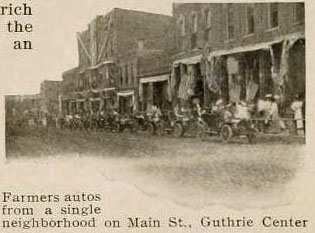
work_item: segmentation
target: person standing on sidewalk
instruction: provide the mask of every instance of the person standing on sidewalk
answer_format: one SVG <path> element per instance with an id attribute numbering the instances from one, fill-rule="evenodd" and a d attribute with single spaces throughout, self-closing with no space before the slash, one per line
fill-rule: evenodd
<path id="1" fill-rule="evenodd" d="M 303 101 L 300 95 L 296 95 L 295 98 L 295 99 L 291 105 L 291 109 L 294 111 L 294 119 L 296 127 L 296 131 L 299 136 L 304 136 L 304 122 L 302 110 L 303 106 Z"/>

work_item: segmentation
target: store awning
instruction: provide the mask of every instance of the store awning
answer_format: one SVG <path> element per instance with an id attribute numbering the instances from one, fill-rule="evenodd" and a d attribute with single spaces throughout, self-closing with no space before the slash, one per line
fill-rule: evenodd
<path id="1" fill-rule="evenodd" d="M 185 64 L 187 65 L 200 63 L 201 61 L 202 55 L 200 54 L 198 55 L 197 55 L 190 57 L 177 60 L 176 59 L 173 63 L 173 66 L 178 66 L 180 64 Z"/>
<path id="2" fill-rule="evenodd" d="M 170 77 L 170 74 L 165 75 L 155 76 L 151 77 L 141 78 L 140 81 L 141 84 L 145 83 L 160 82 L 164 81 L 168 81 Z"/>
<path id="3" fill-rule="evenodd" d="M 135 92 L 134 90 L 128 90 L 130 91 L 125 91 L 117 92 L 117 96 L 121 97 L 125 97 L 132 96 L 136 93 Z"/>
<path id="4" fill-rule="evenodd" d="M 95 98 L 90 98 L 88 99 L 92 102 L 97 101 L 101 101 L 101 98 L 99 97 L 93 97 Z"/>
<path id="5" fill-rule="evenodd" d="M 113 97 L 115 93 L 115 89 L 117 88 L 113 87 L 109 87 L 111 88 L 98 89 L 98 90 L 100 93 L 102 98 L 107 98 L 105 99 Z"/>
<path id="6" fill-rule="evenodd" d="M 269 50 L 271 45 L 282 42 L 282 41 L 294 38 L 300 39 L 298 38 L 303 38 L 306 36 L 305 35 L 300 33 L 296 33 L 296 34 L 287 35 L 287 36 L 280 37 L 275 40 L 267 42 L 254 44 L 255 45 L 250 45 L 228 49 L 224 50 L 212 51 L 208 57 L 208 61 L 209 61 L 214 57 L 233 54 L 237 53 L 241 53 L 254 51 L 261 50 Z"/>
<path id="7" fill-rule="evenodd" d="M 107 88 L 95 89 L 95 91 L 100 92 L 105 92 L 114 91 L 115 89 L 115 87 L 109 87 L 111 88 Z"/>

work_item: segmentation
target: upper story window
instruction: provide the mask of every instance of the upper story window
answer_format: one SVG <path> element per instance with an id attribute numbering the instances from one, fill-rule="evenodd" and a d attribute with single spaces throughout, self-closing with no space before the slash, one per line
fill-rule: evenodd
<path id="1" fill-rule="evenodd" d="M 205 25 L 204 38 L 205 41 L 209 41 L 209 40 L 211 36 L 212 20 L 212 11 L 211 13 L 210 9 L 206 9 L 204 12 L 204 21 Z"/>
<path id="2" fill-rule="evenodd" d="M 132 67 L 133 79 L 135 85 L 137 82 L 137 70 L 136 65 L 133 65 Z"/>
<path id="3" fill-rule="evenodd" d="M 121 66 L 119 69 L 120 85 L 122 86 L 123 84 L 123 77 L 124 79 L 123 74 L 123 69 Z"/>
<path id="4" fill-rule="evenodd" d="M 252 4 L 246 4 L 246 31 L 247 35 L 252 34 L 254 33 L 255 29 L 254 11 L 254 5 Z"/>
<path id="5" fill-rule="evenodd" d="M 305 15 L 305 11 L 304 4 L 303 2 L 297 2 L 299 3 L 294 3 L 294 9 L 293 16 L 294 22 L 304 22 Z"/>
<path id="6" fill-rule="evenodd" d="M 185 30 L 186 25 L 184 24 L 186 24 L 185 20 L 185 16 L 184 15 L 180 15 L 179 17 L 179 21 L 178 21 L 180 32 L 180 36 L 185 36 L 186 31 Z"/>
<path id="7" fill-rule="evenodd" d="M 109 78 L 109 67 L 105 67 L 103 71 L 103 76 L 105 80 L 108 80 Z"/>
<path id="8" fill-rule="evenodd" d="M 126 85 L 128 85 L 128 64 L 125 64 L 125 68 L 124 72 L 125 70 L 124 74 L 125 72 L 124 83 Z"/>
<path id="9" fill-rule="evenodd" d="M 235 19 L 234 14 L 234 10 L 232 6 L 232 4 L 228 4 L 227 7 L 227 38 L 229 39 L 233 39 L 235 36 L 234 19 Z"/>
<path id="10" fill-rule="evenodd" d="M 193 34 L 196 34 L 198 29 L 198 16 L 196 12 L 193 12 L 191 16 L 191 30 Z"/>
<path id="11" fill-rule="evenodd" d="M 206 10 L 205 11 L 205 17 L 206 29 L 210 29 L 212 26 L 212 12 L 208 9 Z"/>
<path id="12" fill-rule="evenodd" d="M 129 83 L 132 84 L 134 83 L 133 66 L 132 62 L 129 67 Z"/>
<path id="13" fill-rule="evenodd" d="M 269 28 L 275 28 L 279 26 L 279 4 L 277 3 L 270 3 L 269 6 Z"/>

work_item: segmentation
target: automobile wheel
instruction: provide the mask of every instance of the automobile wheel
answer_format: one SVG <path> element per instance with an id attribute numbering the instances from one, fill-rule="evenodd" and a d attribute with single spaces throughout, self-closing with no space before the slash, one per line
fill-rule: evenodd
<path id="1" fill-rule="evenodd" d="M 247 136 L 249 144 L 250 143 L 255 143 L 258 133 L 258 130 L 254 128 L 250 128 L 252 129 L 249 129 L 249 132 Z"/>
<path id="2" fill-rule="evenodd" d="M 151 123 L 150 122 L 147 126 L 147 131 L 149 134 L 150 135 L 154 135 L 155 133 L 155 128 L 153 124 Z"/>
<path id="3" fill-rule="evenodd" d="M 116 123 L 113 128 L 112 131 L 114 133 L 118 133 L 122 131 L 122 127 L 121 124 L 117 123 Z"/>
<path id="4" fill-rule="evenodd" d="M 176 123 L 178 124 L 175 124 L 174 128 L 173 133 L 174 136 L 180 138 L 178 137 L 182 137 L 184 135 L 184 131 L 183 127 L 180 123 Z"/>
<path id="5" fill-rule="evenodd" d="M 136 122 L 132 124 L 130 128 L 131 128 L 131 132 L 135 134 L 137 134 L 140 130 L 140 126 L 138 122 Z"/>
<path id="6" fill-rule="evenodd" d="M 200 140 L 205 140 L 206 134 L 206 126 L 200 123 L 197 124 L 196 134 L 197 138 L 202 139 Z"/>
<path id="7" fill-rule="evenodd" d="M 158 123 L 157 124 L 156 128 L 155 132 L 156 130 L 156 135 L 159 136 L 163 136 L 165 132 L 165 130 L 164 123 L 160 122 Z"/>
<path id="8" fill-rule="evenodd" d="M 230 126 L 226 124 L 222 126 L 221 129 L 221 137 L 224 142 L 229 142 L 233 135 L 233 132 L 231 126 Z"/>

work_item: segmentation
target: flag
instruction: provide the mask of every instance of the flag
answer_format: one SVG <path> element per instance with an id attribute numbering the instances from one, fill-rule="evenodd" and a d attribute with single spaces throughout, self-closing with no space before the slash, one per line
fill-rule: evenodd
<path id="1" fill-rule="evenodd" d="M 188 68 L 188 73 L 181 76 L 181 80 L 178 92 L 178 98 L 185 100 L 187 100 L 189 95 L 191 95 L 194 93 L 189 93 L 189 91 L 193 90 L 192 88 L 194 81 L 194 75 L 195 77 L 194 71 L 192 66 L 190 65 Z"/>

